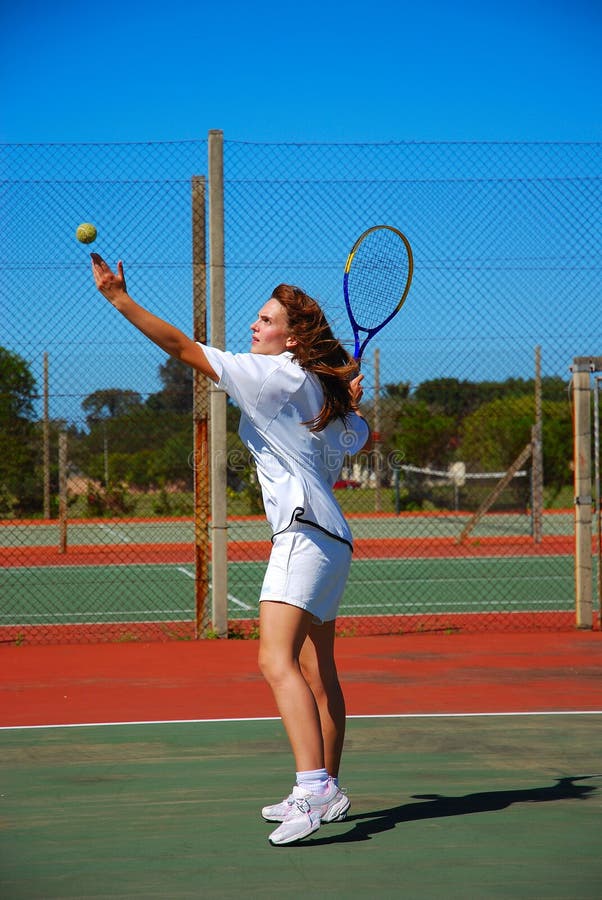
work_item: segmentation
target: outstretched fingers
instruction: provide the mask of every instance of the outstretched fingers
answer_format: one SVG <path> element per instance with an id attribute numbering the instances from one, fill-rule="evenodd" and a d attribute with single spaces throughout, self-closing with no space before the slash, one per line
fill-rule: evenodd
<path id="1" fill-rule="evenodd" d="M 98 290 L 109 300 L 117 293 L 126 291 L 126 285 L 122 261 L 117 262 L 117 271 L 113 272 L 109 266 L 99 254 L 95 253 L 91 253 L 92 269 L 93 276 Z"/>

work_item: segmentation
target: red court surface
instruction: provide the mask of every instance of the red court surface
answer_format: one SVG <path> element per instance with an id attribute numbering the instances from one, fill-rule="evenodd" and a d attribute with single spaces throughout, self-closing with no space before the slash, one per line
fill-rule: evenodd
<path id="1" fill-rule="evenodd" d="M 5 646 L 0 649 L 0 727 L 70 724 L 263 717 L 277 716 L 276 707 L 257 667 L 258 641 L 211 641 L 146 644 L 135 643 L 52 646 Z M 602 711 L 602 636 L 599 632 L 577 631 L 560 633 L 474 634 L 423 634 L 337 639 L 337 658 L 350 716 L 381 715 Z"/>

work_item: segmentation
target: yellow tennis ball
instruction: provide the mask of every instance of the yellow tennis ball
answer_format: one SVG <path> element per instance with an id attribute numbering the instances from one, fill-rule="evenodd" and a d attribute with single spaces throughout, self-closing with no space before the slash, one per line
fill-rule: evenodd
<path id="1" fill-rule="evenodd" d="M 97 231 L 94 225 L 90 223 L 81 223 L 76 230 L 76 237 L 78 241 L 85 244 L 89 244 L 95 241 L 97 236 Z"/>

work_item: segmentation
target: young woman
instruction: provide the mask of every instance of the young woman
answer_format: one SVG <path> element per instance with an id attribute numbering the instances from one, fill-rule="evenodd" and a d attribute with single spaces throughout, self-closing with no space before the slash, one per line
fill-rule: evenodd
<path id="1" fill-rule="evenodd" d="M 345 705 L 334 659 L 335 619 L 350 567 L 352 535 L 332 491 L 346 454 L 358 453 L 368 439 L 369 429 L 357 409 L 363 391 L 355 362 L 334 337 L 319 305 L 299 288 L 281 283 L 263 306 L 252 326 L 251 353 L 233 354 L 196 343 L 180 331 L 138 305 L 127 293 L 122 262 L 114 273 L 100 256 L 92 253 L 92 268 L 97 288 L 129 322 L 169 354 L 207 376 L 239 405 L 242 414 L 238 433 L 255 460 L 273 545 L 260 597 L 260 634 L 259 665 L 273 692 L 293 752 L 296 768 L 296 783 L 287 799 L 261 810 L 265 820 L 280 823 L 268 838 L 273 845 L 289 844 L 313 833 L 323 823 L 344 819 L 351 803 L 337 783 L 345 730 Z"/>

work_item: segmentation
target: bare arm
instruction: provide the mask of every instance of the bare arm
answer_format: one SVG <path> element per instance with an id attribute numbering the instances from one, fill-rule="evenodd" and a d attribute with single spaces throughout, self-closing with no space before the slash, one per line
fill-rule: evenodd
<path id="1" fill-rule="evenodd" d="M 92 253 L 92 272 L 98 289 L 103 295 L 131 324 L 168 354 L 206 375 L 215 382 L 219 381 L 219 377 L 209 362 L 201 347 L 177 328 L 148 311 L 135 302 L 127 293 L 122 261 L 117 263 L 117 271 L 113 272 L 107 264 L 98 254 Z"/>

